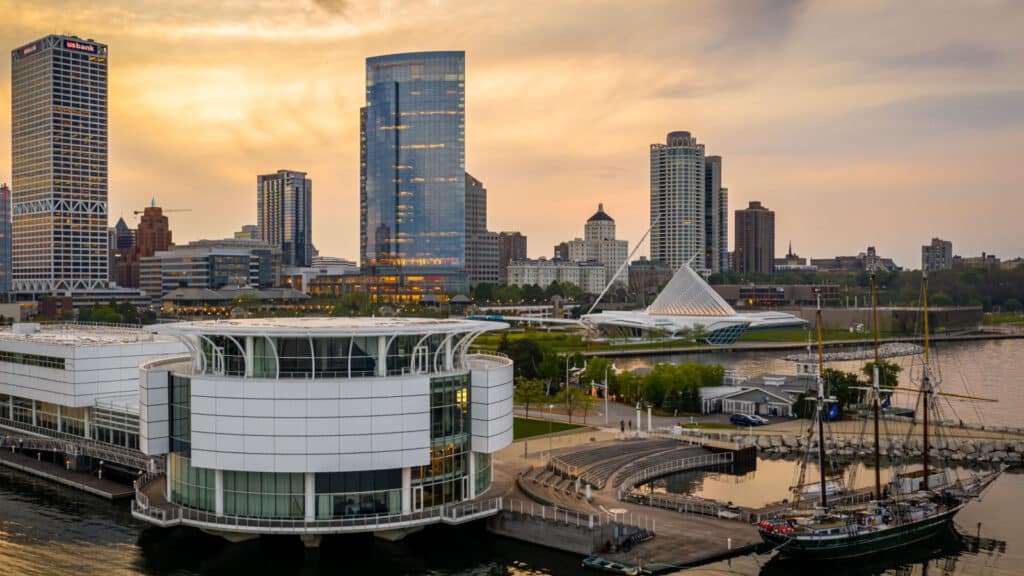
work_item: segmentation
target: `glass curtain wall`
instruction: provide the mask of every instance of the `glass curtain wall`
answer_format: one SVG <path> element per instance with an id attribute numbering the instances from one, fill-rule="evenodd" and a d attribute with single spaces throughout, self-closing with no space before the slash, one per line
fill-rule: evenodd
<path id="1" fill-rule="evenodd" d="M 279 473 L 223 471 L 224 493 L 224 512 L 228 515 L 268 518 L 304 518 L 304 475 L 300 473 Z"/>
<path id="2" fill-rule="evenodd" d="M 193 468 L 190 463 L 190 459 L 175 452 L 170 452 L 169 467 L 171 490 L 171 501 L 176 504 L 190 508 L 209 511 L 215 511 L 215 471 L 210 469 Z"/>
<path id="3" fill-rule="evenodd" d="M 169 379 L 169 400 L 170 450 L 190 458 L 190 389 L 191 381 L 187 377 L 170 374 Z"/>
<path id="4" fill-rule="evenodd" d="M 315 482 L 318 519 L 328 519 L 346 516 L 376 514 L 401 514 L 402 503 L 401 498 L 401 468 L 376 471 L 326 473 L 316 473 Z"/>
<path id="5" fill-rule="evenodd" d="M 428 507 L 461 501 L 469 496 L 467 479 L 469 467 L 471 422 L 470 417 L 470 381 L 468 375 L 431 379 L 431 433 L 430 466 L 412 467 L 412 485 L 422 487 L 422 502 L 414 502 L 414 507 Z"/>
<path id="6" fill-rule="evenodd" d="M 424 52 L 368 58 L 366 65 L 366 102 L 362 129 L 364 144 L 362 152 L 365 177 L 361 181 L 361 258 L 363 267 L 397 269 L 401 275 L 422 280 L 425 274 L 458 274 L 464 284 L 465 251 L 465 77 L 463 52 Z"/>
<path id="7" fill-rule="evenodd" d="M 478 497 L 488 490 L 491 482 L 491 475 L 492 455 L 483 453 L 472 453 L 475 460 L 475 492 Z"/>

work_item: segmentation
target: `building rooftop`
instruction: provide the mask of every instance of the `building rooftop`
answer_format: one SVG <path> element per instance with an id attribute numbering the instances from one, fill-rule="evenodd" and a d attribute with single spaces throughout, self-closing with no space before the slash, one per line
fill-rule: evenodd
<path id="1" fill-rule="evenodd" d="M 171 338 L 154 334 L 138 326 L 65 323 L 44 324 L 28 323 L 18 323 L 0 330 L 0 341 L 9 342 L 28 342 L 76 347 L 83 346 L 119 345 L 146 342 L 174 342 Z"/>
<path id="2" fill-rule="evenodd" d="M 599 203 L 598 209 L 588 220 L 588 222 L 599 221 L 607 221 L 614 222 L 614 219 L 609 216 L 603 209 L 603 203 Z"/>
<path id="3" fill-rule="evenodd" d="M 298 335 L 304 336 L 314 333 L 318 335 L 352 335 L 356 336 L 435 333 L 482 332 L 508 328 L 507 323 L 459 319 L 440 319 L 393 317 L 298 317 L 294 318 L 261 318 L 229 319 L 161 324 L 148 327 L 155 332 L 165 334 L 227 334 L 250 335 L 275 335 L 279 336 Z"/>

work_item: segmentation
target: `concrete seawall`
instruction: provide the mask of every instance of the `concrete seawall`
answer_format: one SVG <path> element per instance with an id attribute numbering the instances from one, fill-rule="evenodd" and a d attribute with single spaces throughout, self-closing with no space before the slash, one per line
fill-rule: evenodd
<path id="1" fill-rule="evenodd" d="M 618 542 L 636 532 L 635 528 L 613 524 L 596 525 L 592 527 L 585 524 L 577 525 L 570 523 L 555 522 L 534 517 L 505 511 L 487 520 L 487 529 L 494 534 L 568 552 L 586 556 L 601 551 L 607 543 Z"/>

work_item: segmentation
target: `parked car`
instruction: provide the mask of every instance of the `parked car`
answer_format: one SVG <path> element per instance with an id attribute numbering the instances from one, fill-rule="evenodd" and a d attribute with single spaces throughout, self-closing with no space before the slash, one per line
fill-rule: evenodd
<path id="1" fill-rule="evenodd" d="M 765 425 L 771 423 L 768 419 L 759 415 L 748 415 L 748 417 L 752 419 L 756 424 L 761 425 Z"/>
<path id="2" fill-rule="evenodd" d="M 752 415 L 737 413 L 730 416 L 730 422 L 737 425 L 744 426 L 756 426 L 761 424 L 750 416 Z"/>

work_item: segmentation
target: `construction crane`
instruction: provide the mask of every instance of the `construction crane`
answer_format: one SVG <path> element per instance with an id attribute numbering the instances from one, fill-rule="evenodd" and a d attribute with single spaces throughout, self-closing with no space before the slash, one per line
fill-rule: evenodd
<path id="1" fill-rule="evenodd" d="M 186 208 L 184 209 L 162 209 L 162 212 L 190 212 L 193 210 Z M 143 214 L 145 210 L 137 210 L 133 211 L 133 215 Z M 151 207 L 156 208 L 155 198 L 151 199 Z"/>

